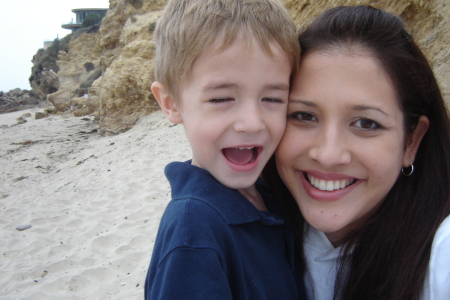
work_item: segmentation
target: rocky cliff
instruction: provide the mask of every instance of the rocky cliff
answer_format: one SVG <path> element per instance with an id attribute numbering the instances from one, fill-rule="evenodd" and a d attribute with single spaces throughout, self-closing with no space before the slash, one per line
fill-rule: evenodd
<path id="1" fill-rule="evenodd" d="M 153 71 L 154 43 L 152 39 L 155 26 L 161 10 L 164 6 L 165 1 L 121 0 L 110 0 L 110 8 L 101 26 L 99 43 L 102 49 L 102 64 L 104 73 L 100 79 L 94 83 L 95 91 L 99 98 L 100 109 L 99 114 L 101 132 L 105 134 L 122 132 L 132 127 L 139 118 L 158 108 L 150 90 L 150 86 L 153 80 Z"/>
<path id="2" fill-rule="evenodd" d="M 39 98 L 34 92 L 26 90 L 22 90 L 18 88 L 6 92 L 0 91 L 0 114 L 25 109 L 31 108 L 39 104 Z"/>
<path id="3" fill-rule="evenodd" d="M 110 0 L 110 6 L 98 33 L 87 33 L 70 43 L 68 53 L 59 53 L 58 68 L 59 87 L 57 92 L 49 96 L 49 100 L 60 110 L 72 110 L 77 115 L 94 113 L 99 120 L 102 134 L 116 134 L 131 128 L 140 117 L 158 108 L 150 90 L 150 86 L 153 79 L 153 68 L 154 46 L 152 39 L 156 22 L 165 4 L 165 0 Z M 296 24 L 300 28 L 308 23 L 325 9 L 340 5 L 352 5 L 369 4 L 375 7 L 382 8 L 394 14 L 402 17 L 406 25 L 429 59 L 442 88 L 446 101 L 450 104 L 450 77 L 446 76 L 450 71 L 450 20 L 450 4 L 445 0 L 396 0 L 284 0 L 285 5 L 289 9 Z M 90 78 L 93 83 L 83 97 L 84 90 L 80 89 L 80 85 Z M 99 75 L 100 68 L 102 76 L 96 80 L 92 75 L 95 69 Z M 94 68 L 88 71 L 86 63 L 91 63 Z"/>
<path id="4" fill-rule="evenodd" d="M 71 40 L 69 44 L 69 48 L 68 53 L 60 49 L 57 64 L 59 71 L 57 74 L 59 82 L 59 88 L 57 92 L 48 95 L 48 99 L 55 107 L 59 111 L 73 110 L 76 115 L 80 115 L 91 114 L 98 110 L 98 99 L 86 96 L 94 80 L 100 76 L 102 71 L 101 58 L 102 51 L 98 42 L 99 36 L 98 28 L 94 27 L 85 33 Z"/>

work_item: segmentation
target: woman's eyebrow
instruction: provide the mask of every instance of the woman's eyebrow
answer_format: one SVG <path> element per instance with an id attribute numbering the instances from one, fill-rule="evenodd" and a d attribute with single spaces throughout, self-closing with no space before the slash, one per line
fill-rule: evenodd
<path id="1" fill-rule="evenodd" d="M 352 109 L 356 111 L 374 110 L 378 111 L 387 116 L 389 116 L 388 114 L 381 109 L 376 107 L 361 105 L 356 105 L 352 106 Z"/>
<path id="2" fill-rule="evenodd" d="M 380 108 L 370 106 L 362 105 L 354 105 L 350 108 L 353 110 L 357 111 L 374 110 L 380 112 L 385 115 L 388 116 L 390 115 L 384 111 Z M 310 107 L 317 107 L 317 105 L 313 102 L 303 100 L 295 99 L 289 99 L 289 103 L 300 104 Z"/>

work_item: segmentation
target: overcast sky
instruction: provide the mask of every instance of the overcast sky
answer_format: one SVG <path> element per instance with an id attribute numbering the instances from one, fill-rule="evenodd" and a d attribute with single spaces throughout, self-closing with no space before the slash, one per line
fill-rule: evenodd
<path id="1" fill-rule="evenodd" d="M 33 0 L 11 1 L 1 0 L 0 35 L 0 91 L 8 91 L 15 88 L 30 89 L 28 79 L 31 74 L 32 61 L 33 56 L 39 48 L 43 48 L 44 41 L 53 40 L 57 37 L 61 38 L 70 33 L 70 30 L 62 29 L 61 26 L 64 23 L 70 23 L 72 19 L 75 21 L 75 14 L 70 11 L 74 8 L 109 8 L 109 0 Z"/>

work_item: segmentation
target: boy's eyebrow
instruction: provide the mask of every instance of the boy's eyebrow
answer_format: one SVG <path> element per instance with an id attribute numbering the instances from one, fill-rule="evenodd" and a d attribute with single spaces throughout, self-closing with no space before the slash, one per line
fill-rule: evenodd
<path id="1" fill-rule="evenodd" d="M 280 84 L 270 84 L 266 86 L 266 89 L 269 90 L 289 90 L 289 85 L 282 83 L 278 83 Z"/>
<path id="2" fill-rule="evenodd" d="M 221 89 L 237 89 L 239 85 L 232 83 L 212 83 L 205 86 L 204 91 L 214 90 Z M 280 84 L 270 84 L 265 86 L 265 90 L 289 90 L 289 85 L 282 83 L 278 83 Z"/>
<path id="3" fill-rule="evenodd" d="M 229 83 L 212 83 L 207 85 L 206 85 L 203 90 L 205 91 L 221 89 L 235 89 L 239 86 L 237 84 Z"/>

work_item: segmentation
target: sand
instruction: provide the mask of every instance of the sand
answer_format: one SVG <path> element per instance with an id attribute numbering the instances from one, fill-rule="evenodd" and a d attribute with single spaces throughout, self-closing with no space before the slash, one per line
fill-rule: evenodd
<path id="1" fill-rule="evenodd" d="M 0 115 L 0 299 L 143 299 L 145 277 L 150 260 L 160 218 L 170 198 L 170 187 L 163 173 L 164 165 L 175 160 L 184 161 L 192 156 L 181 125 L 172 126 L 159 111 L 141 119 L 134 128 L 117 136 L 101 137 L 97 131 L 98 126 L 92 117 L 70 117 L 52 116 L 42 119 L 26 118 L 26 123 L 15 125 L 19 116 L 43 110 L 34 109 Z M 22 225 L 33 226 L 21 232 L 15 228 Z"/>

